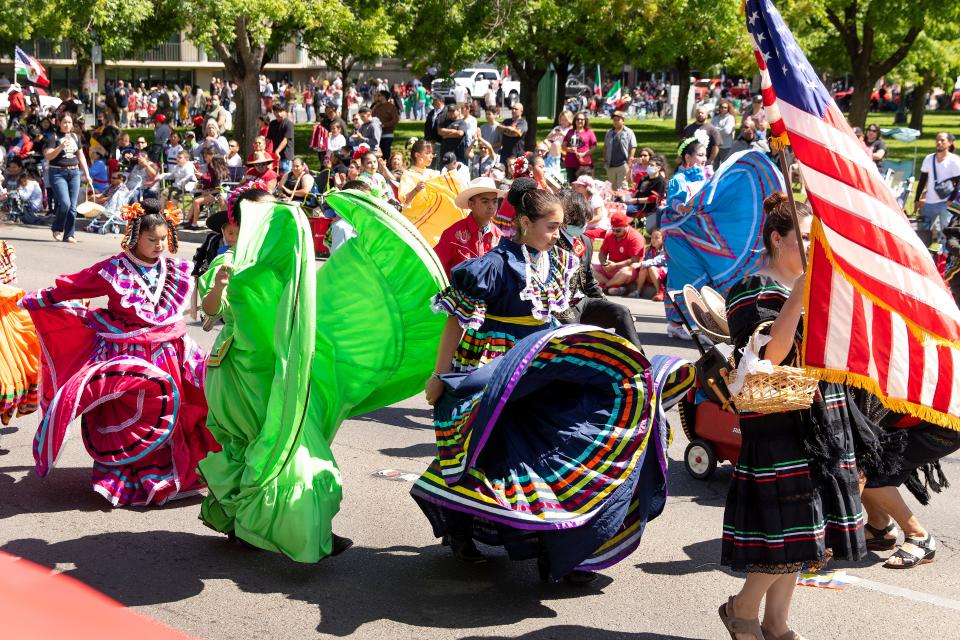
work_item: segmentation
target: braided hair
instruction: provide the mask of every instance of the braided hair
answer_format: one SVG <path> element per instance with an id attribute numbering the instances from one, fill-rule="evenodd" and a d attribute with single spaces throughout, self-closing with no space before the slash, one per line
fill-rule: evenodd
<path id="1" fill-rule="evenodd" d="M 527 177 L 521 177 L 514 180 L 507 195 L 507 201 L 516 209 L 516 214 L 513 220 L 517 239 L 522 235 L 522 228 L 520 224 L 520 218 L 525 217 L 534 222 L 547 215 L 553 206 L 562 205 L 561 199 L 553 193 L 539 189 L 535 180 Z"/>
<path id="2" fill-rule="evenodd" d="M 120 247 L 131 251 L 135 249 L 141 234 L 161 226 L 166 226 L 168 231 L 167 242 L 168 249 L 171 254 L 176 254 L 179 248 L 179 240 L 176 228 L 181 219 L 181 212 L 169 202 L 166 209 L 161 209 L 159 201 L 155 198 L 144 198 L 139 202 L 122 207 L 121 211 L 127 221 L 127 226 Z"/>

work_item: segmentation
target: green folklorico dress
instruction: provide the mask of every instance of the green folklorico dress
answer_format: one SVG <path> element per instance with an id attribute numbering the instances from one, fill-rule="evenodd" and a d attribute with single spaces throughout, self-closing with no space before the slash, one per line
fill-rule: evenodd
<path id="1" fill-rule="evenodd" d="M 241 230 L 235 252 L 218 257 L 199 281 L 201 299 L 212 289 L 219 266 L 229 260 L 235 268 L 219 309 L 225 324 L 209 357 L 207 372 L 208 427 L 223 449 L 199 462 L 210 491 L 201 508 L 201 519 L 212 528 L 268 550 L 279 551 L 299 562 L 316 562 L 331 552 L 332 526 L 342 495 L 342 480 L 329 445 L 343 420 L 393 403 L 419 393 L 431 372 L 444 319 L 430 311 L 430 298 L 447 285 L 442 268 L 419 233 L 403 217 L 362 194 L 347 191 L 329 195 L 327 202 L 359 232 L 317 271 L 308 221 L 299 208 L 279 203 L 243 203 Z"/>

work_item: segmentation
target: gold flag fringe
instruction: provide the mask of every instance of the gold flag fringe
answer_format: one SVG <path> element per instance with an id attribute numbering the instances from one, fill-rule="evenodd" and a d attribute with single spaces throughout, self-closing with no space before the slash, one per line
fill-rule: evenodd
<path id="1" fill-rule="evenodd" d="M 820 380 L 857 387 L 873 394 L 888 408 L 896 412 L 907 414 L 948 429 L 960 431 L 960 418 L 938 410 L 903 399 L 893 399 L 884 394 L 877 381 L 867 376 L 847 371 L 811 366 L 804 362 L 803 367 L 812 376 Z M 876 305 L 892 313 L 897 313 L 887 305 L 882 303 L 874 296 L 864 291 L 845 273 L 835 263 L 831 249 L 825 240 L 820 219 L 814 218 L 811 234 L 811 246 L 818 241 L 823 247 L 831 266 L 860 293 Z M 920 341 L 935 340 L 937 343 L 956 348 L 953 344 L 926 333 L 918 326 L 904 318 L 908 328 Z M 808 268 L 806 277 L 804 322 L 810 307 L 810 288 L 811 272 Z M 803 331 L 802 356 L 807 353 L 807 331 Z"/>

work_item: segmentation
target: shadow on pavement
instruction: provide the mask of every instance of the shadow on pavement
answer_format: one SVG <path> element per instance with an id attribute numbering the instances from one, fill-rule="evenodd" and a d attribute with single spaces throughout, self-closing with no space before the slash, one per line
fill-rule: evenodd
<path id="1" fill-rule="evenodd" d="M 606 630 L 574 625 L 558 625 L 516 636 L 464 636 L 461 640 L 531 640 L 582 640 L 586 638 L 593 640 L 696 640 L 675 635 L 664 635 L 656 633 L 635 633 Z"/>
<path id="2" fill-rule="evenodd" d="M 90 484 L 91 469 L 73 467 L 55 468 L 43 479 L 38 477 L 31 466 L 0 467 L 0 490 L 4 498 L 0 501 L 0 519 L 27 512 L 34 513 L 55 513 L 65 511 L 76 511 L 87 512 L 100 511 L 107 512 L 112 508 L 102 497 L 92 491 Z M 23 472 L 27 472 L 17 481 L 5 472 Z"/>
<path id="3" fill-rule="evenodd" d="M 688 575 L 696 573 L 721 571 L 730 575 L 744 575 L 734 573 L 728 568 L 720 565 L 721 549 L 720 531 L 717 531 L 717 537 L 712 540 L 707 540 L 684 546 L 683 550 L 688 556 L 688 560 L 682 560 L 659 562 L 644 562 L 634 566 L 646 573 L 660 575 Z"/>
<path id="4" fill-rule="evenodd" d="M 228 542 L 223 536 L 157 530 L 145 532 L 120 532 L 92 535 L 52 544 L 37 538 L 16 539 L 3 546 L 3 550 L 48 567 L 74 566 L 64 572 L 128 606 L 157 605 L 185 600 L 203 592 L 205 580 L 224 579 L 233 581 L 245 593 L 278 594 L 319 607 L 317 632 L 346 637 L 368 622 L 388 620 L 415 626 L 468 629 L 516 623 L 531 618 L 551 619 L 558 614 L 543 602 L 598 594 L 613 581 L 605 576 L 586 588 L 539 583 L 534 562 L 516 563 L 493 551 L 487 565 L 467 566 L 459 563 L 440 545 L 422 548 L 399 546 L 382 549 L 354 547 L 343 555 L 312 565 L 297 564 L 278 554 L 247 549 Z M 533 639 L 553 636 L 530 635 Z"/>
<path id="5" fill-rule="evenodd" d="M 724 507 L 732 471 L 732 466 L 728 464 L 719 465 L 712 477 L 706 480 L 699 480 L 694 478 L 688 473 L 682 460 L 671 459 L 668 466 L 668 490 L 670 498 L 691 502 L 699 505 L 717 507 Z M 678 431 L 679 435 L 674 437 L 686 438 Z M 671 424 L 678 423 L 678 421 L 671 421 Z"/>
<path id="6" fill-rule="evenodd" d="M 405 447 L 380 449 L 380 453 L 387 456 L 394 457 L 414 458 L 433 457 L 437 455 L 437 448 L 435 442 L 429 442 L 425 443 L 418 443 Z"/>
<path id="7" fill-rule="evenodd" d="M 374 422 L 395 427 L 420 430 L 425 429 L 432 431 L 434 429 L 432 409 L 415 408 L 395 406 L 391 406 L 352 418 L 352 420 Z M 418 418 L 421 422 L 413 419 Z"/>

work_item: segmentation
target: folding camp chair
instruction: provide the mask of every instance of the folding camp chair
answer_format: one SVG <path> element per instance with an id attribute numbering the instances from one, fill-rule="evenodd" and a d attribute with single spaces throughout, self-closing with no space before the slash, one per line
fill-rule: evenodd
<path id="1" fill-rule="evenodd" d="M 913 159 L 900 160 L 897 161 L 884 159 L 885 175 L 885 180 L 890 187 L 901 207 L 905 209 L 907 201 L 912 192 L 915 179 L 914 175 L 915 167 L 915 163 Z"/>

